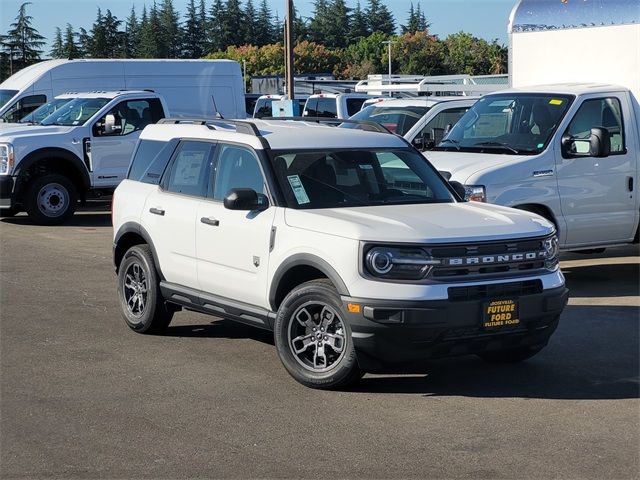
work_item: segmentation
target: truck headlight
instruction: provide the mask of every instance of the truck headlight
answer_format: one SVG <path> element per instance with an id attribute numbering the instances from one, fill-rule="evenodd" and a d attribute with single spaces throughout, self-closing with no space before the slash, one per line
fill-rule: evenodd
<path id="1" fill-rule="evenodd" d="M 465 191 L 465 200 L 472 201 L 483 202 L 487 202 L 486 194 L 486 190 L 484 185 L 464 185 Z"/>
<path id="2" fill-rule="evenodd" d="M 14 153 L 13 146 L 10 144 L 4 143 L 6 144 L 0 144 L 0 175 L 5 175 L 10 174 L 12 170 L 14 165 Z"/>
<path id="3" fill-rule="evenodd" d="M 441 261 L 431 257 L 427 252 L 419 248 L 413 248 L 376 246 L 370 249 L 365 255 L 365 266 L 366 272 L 375 277 L 386 279 L 409 280 L 418 280 L 426 277 L 430 272 L 434 265 L 439 265 Z"/>
<path id="4" fill-rule="evenodd" d="M 545 250 L 546 254 L 545 267 L 549 270 L 555 270 L 559 263 L 559 243 L 558 236 L 554 234 L 543 241 L 543 246 Z"/>

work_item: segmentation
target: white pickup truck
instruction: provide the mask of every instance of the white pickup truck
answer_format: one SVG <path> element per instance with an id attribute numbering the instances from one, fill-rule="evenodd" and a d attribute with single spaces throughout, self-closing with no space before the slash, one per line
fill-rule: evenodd
<path id="1" fill-rule="evenodd" d="M 162 96 L 153 91 L 135 91 L 99 92 L 88 93 L 72 100 L 42 121 L 39 126 L 8 128 L 0 131 L 0 208 L 3 216 L 8 216 L 24 209 L 35 222 L 50 225 L 63 223 L 74 213 L 78 198 L 85 198 L 91 192 L 111 192 L 126 175 L 131 156 L 141 131 L 144 127 L 169 115 L 168 108 Z"/>
<path id="2" fill-rule="evenodd" d="M 521 0 L 512 13 L 510 24 L 511 61 L 511 83 L 515 88 L 485 95 L 464 115 L 437 147 L 425 155 L 446 177 L 466 185 L 467 198 L 518 208 L 540 214 L 556 224 L 562 249 L 600 251 L 605 247 L 638 241 L 640 206 L 637 183 L 640 164 L 640 13 L 635 2 L 613 0 L 611 8 L 599 9 L 583 2 L 556 3 Z M 563 24 L 567 18 L 580 18 L 584 25 Z"/>

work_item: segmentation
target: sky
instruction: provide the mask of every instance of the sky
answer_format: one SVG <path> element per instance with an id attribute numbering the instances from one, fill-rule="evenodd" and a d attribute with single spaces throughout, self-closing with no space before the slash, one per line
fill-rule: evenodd
<path id="1" fill-rule="evenodd" d="M 452 33 L 463 31 L 488 40 L 497 39 L 500 44 L 507 45 L 507 25 L 509 14 L 517 0 L 413 0 L 414 7 L 419 2 L 431 26 L 430 31 L 442 38 Z M 66 23 L 70 23 L 76 31 L 81 26 L 89 30 L 95 19 L 98 6 L 104 11 L 108 8 L 118 19 L 125 20 L 132 6 L 140 13 L 144 4 L 151 5 L 153 0 L 30 0 L 32 4 L 27 7 L 27 11 L 33 18 L 33 26 L 48 39 L 45 50 L 48 54 L 56 25 L 64 29 Z M 26 0 L 0 0 L 0 32 L 4 34 L 16 17 L 19 7 Z M 402 24 L 406 22 L 412 0 L 383 0 L 396 18 L 396 22 Z M 294 4 L 302 16 L 311 16 L 313 12 L 313 0 L 294 0 Z M 283 17 L 285 0 L 268 0 L 273 12 L 278 12 L 279 17 Z M 185 13 L 189 0 L 174 0 L 175 7 L 181 14 Z M 346 0 L 347 6 L 352 7 L 356 6 L 356 0 Z M 362 6 L 366 5 L 367 0 L 360 0 Z M 254 5 L 258 5 L 261 0 L 254 0 Z M 211 0 L 206 0 L 207 6 L 211 4 Z M 246 0 L 242 0 L 243 6 Z"/>

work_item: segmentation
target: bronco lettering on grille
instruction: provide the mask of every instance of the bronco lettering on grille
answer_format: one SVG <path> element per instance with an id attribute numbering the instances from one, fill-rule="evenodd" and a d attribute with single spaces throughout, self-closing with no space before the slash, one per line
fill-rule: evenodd
<path id="1" fill-rule="evenodd" d="M 464 257 L 443 259 L 443 264 L 452 266 L 461 265 L 481 265 L 496 264 L 527 261 L 538 260 L 545 260 L 548 254 L 544 251 L 538 252 L 528 252 L 511 254 L 493 255 L 474 257 Z"/>

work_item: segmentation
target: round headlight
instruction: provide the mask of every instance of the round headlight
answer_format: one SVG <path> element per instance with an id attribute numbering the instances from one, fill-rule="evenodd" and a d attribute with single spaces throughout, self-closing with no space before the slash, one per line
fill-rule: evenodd
<path id="1" fill-rule="evenodd" d="M 379 275 L 383 275 L 389 272 L 393 267 L 392 257 L 389 251 L 375 248 L 368 252 L 367 256 L 367 262 L 370 269 L 375 273 Z"/>

